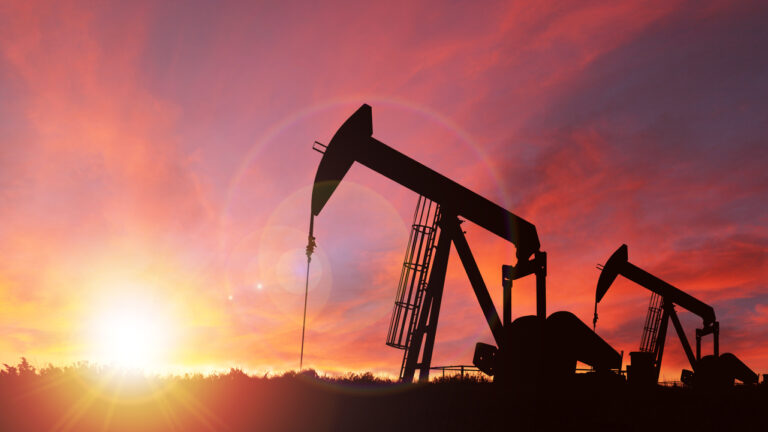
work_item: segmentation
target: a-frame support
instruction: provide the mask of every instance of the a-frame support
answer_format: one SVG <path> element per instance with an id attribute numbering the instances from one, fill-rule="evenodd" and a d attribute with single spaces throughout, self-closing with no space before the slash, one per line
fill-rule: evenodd
<path id="1" fill-rule="evenodd" d="M 660 372 L 660 368 L 664 351 L 666 335 L 668 329 L 669 321 L 671 320 L 685 353 L 691 367 L 695 372 L 697 363 L 701 358 L 701 337 L 706 334 L 715 333 L 714 343 L 715 349 L 715 356 L 719 355 L 718 337 L 719 327 L 717 320 L 712 325 L 703 329 L 696 329 L 696 351 L 695 356 L 676 312 L 673 303 L 662 297 L 662 316 L 654 352 L 654 365 L 657 381 Z"/>
<path id="2" fill-rule="evenodd" d="M 679 319 L 674 309 L 674 305 L 670 303 L 665 301 L 664 306 L 668 314 L 671 319 L 680 340 L 685 352 L 687 358 L 694 372 L 696 371 L 696 364 L 697 362 L 692 349 L 683 329 Z"/>
<path id="3" fill-rule="evenodd" d="M 678 316 L 674 308 L 674 304 L 665 298 L 662 298 L 662 320 L 660 324 L 659 331 L 655 348 L 654 365 L 656 371 L 657 381 L 664 351 L 665 342 L 669 321 L 671 320 L 691 367 L 695 371 L 698 358 L 694 356 L 693 351 L 683 329 Z M 697 357 L 701 351 L 697 345 Z"/>
<path id="4" fill-rule="evenodd" d="M 440 230 L 435 255 L 418 322 L 410 343 L 406 350 L 406 359 L 402 378 L 404 382 L 412 382 L 416 369 L 419 369 L 419 381 L 428 380 L 444 284 L 451 243 L 455 246 L 471 285 L 497 345 L 501 346 L 504 342 L 503 325 L 460 225 L 461 221 L 444 208 L 439 224 Z M 536 273 L 537 281 L 538 313 L 544 316 L 545 276 L 545 254 L 541 254 L 526 274 Z M 510 300 L 507 296 L 505 303 Z"/>

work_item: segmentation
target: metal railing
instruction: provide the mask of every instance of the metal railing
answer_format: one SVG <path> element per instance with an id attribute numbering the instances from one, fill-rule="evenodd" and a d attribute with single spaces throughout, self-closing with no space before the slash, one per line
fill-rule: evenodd
<path id="1" fill-rule="evenodd" d="M 411 232 L 406 250 L 390 323 L 387 335 L 386 344 L 396 348 L 405 350 L 401 367 L 400 376 L 402 380 L 409 350 L 421 310 L 422 302 L 427 285 L 440 215 L 440 206 L 427 198 L 420 196 L 415 209 Z"/>
<path id="2" fill-rule="evenodd" d="M 450 372 L 448 376 L 459 376 L 462 378 L 470 376 L 486 376 L 477 367 L 470 365 L 453 365 L 451 366 L 440 366 L 430 367 L 430 370 L 438 370 L 442 372 L 441 377 L 446 377 L 446 372 Z"/>

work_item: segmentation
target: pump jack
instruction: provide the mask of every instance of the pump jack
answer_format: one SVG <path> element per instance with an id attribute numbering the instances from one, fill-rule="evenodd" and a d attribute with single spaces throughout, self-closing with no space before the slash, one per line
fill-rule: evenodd
<path id="1" fill-rule="evenodd" d="M 357 162 L 421 195 L 418 206 L 437 204 L 436 209 L 426 210 L 434 218 L 428 223 L 414 222 L 414 230 L 409 247 L 422 249 L 426 232 L 426 252 L 417 254 L 414 262 L 406 261 L 406 265 L 420 270 L 418 287 L 398 294 L 388 341 L 389 345 L 405 349 L 401 374 L 401 381 L 411 382 L 418 368 L 420 380 L 428 380 L 450 247 L 454 245 L 497 346 L 477 343 L 474 363 L 497 381 L 513 379 L 543 379 L 545 371 L 558 378 L 574 372 L 577 359 L 602 371 L 620 367 L 620 355 L 601 339 L 572 313 L 561 311 L 546 317 L 546 253 L 541 250 L 535 226 L 531 223 L 373 138 L 371 106 L 362 105 L 338 130 L 328 145 L 315 149 L 323 153 L 314 181 L 309 240 L 313 240 L 314 217 L 319 214 L 353 163 Z M 503 266 L 503 320 L 499 317 L 463 232 L 459 215 L 515 245 L 517 261 L 516 266 Z M 533 274 L 536 279 L 536 316 L 523 316 L 511 323 L 511 281 Z M 431 244 L 437 235 L 437 244 Z"/>
<path id="2" fill-rule="evenodd" d="M 746 384 L 757 383 L 757 375 L 734 355 L 729 353 L 719 354 L 719 325 L 712 307 L 630 263 L 628 259 L 628 245 L 623 245 L 616 250 L 603 267 L 596 287 L 595 309 L 619 274 L 653 292 L 646 322 L 640 351 L 630 353 L 631 364 L 627 366 L 628 383 L 632 384 L 647 385 L 655 384 L 658 380 L 664 348 L 668 324 L 671 320 L 693 371 L 683 370 L 681 379 L 684 383 L 698 387 L 729 386 L 737 379 Z M 702 318 L 704 327 L 696 330 L 696 350 L 695 357 L 675 310 L 675 306 L 680 306 Z M 709 334 L 713 335 L 713 355 L 701 357 L 701 338 Z"/>

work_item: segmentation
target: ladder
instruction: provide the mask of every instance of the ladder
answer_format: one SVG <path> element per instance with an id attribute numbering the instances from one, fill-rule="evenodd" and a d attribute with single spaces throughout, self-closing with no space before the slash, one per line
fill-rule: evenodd
<path id="1" fill-rule="evenodd" d="M 386 344 L 392 347 L 405 350 L 401 364 L 400 377 L 402 379 L 412 338 L 419 319 L 423 298 L 427 287 L 430 267 L 435 246 L 435 242 L 440 216 L 440 206 L 423 196 L 419 196 L 414 214 L 411 231 L 406 250 L 387 336 Z"/>
<path id="2" fill-rule="evenodd" d="M 651 296 L 641 339 L 640 351 L 654 353 L 656 352 L 657 337 L 660 324 L 662 320 L 662 305 L 663 301 L 661 296 L 654 292 Z"/>

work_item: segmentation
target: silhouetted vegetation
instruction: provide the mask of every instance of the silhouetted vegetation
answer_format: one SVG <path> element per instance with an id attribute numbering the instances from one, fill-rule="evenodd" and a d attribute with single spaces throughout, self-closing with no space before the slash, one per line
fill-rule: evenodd
<path id="1" fill-rule="evenodd" d="M 221 374 L 154 377 L 83 363 L 65 367 L 48 366 L 38 369 L 24 359 L 17 365 L 5 365 L 0 372 L 0 431 L 87 430 L 177 430 L 182 431 L 221 430 L 366 430 L 481 430 L 506 425 L 505 429 L 525 430 L 538 429 L 657 430 L 760 430 L 763 408 L 768 400 L 768 387 L 735 388 L 723 394 L 700 393 L 680 388 L 657 388 L 642 393 L 623 386 L 597 387 L 583 383 L 521 394 L 498 387 L 479 377 L 470 375 L 440 378 L 429 384 L 404 385 L 366 373 L 351 373 L 338 377 L 323 376 L 311 370 L 274 375 L 250 376 L 238 368 Z"/>

